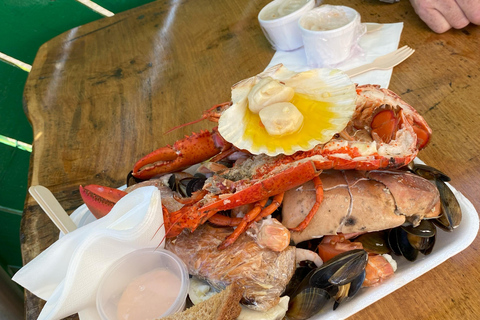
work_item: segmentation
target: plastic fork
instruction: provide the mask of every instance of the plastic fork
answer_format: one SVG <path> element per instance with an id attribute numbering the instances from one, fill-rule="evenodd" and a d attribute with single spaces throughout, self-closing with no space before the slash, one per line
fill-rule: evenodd
<path id="1" fill-rule="evenodd" d="M 416 51 L 408 46 L 403 46 L 403 47 L 395 51 L 380 57 L 376 58 L 373 62 L 345 71 L 345 72 L 349 77 L 353 77 L 371 70 L 380 69 L 385 70 L 390 69 L 394 67 L 402 62 Z"/>

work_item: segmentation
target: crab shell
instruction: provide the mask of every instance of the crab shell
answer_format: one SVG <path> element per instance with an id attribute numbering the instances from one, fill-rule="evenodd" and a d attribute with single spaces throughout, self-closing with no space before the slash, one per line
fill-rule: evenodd
<path id="1" fill-rule="evenodd" d="M 435 185 L 422 177 L 400 170 L 389 170 L 361 171 L 351 170 L 343 171 L 331 170 L 322 172 L 321 177 L 324 188 L 324 199 L 314 217 L 306 229 L 301 232 L 293 232 L 291 238 L 295 243 L 328 235 L 376 231 L 393 228 L 402 225 L 406 220 L 418 225 L 422 218 L 434 218 L 440 214 L 440 195 Z M 301 187 L 287 191 L 283 200 L 282 223 L 287 227 L 293 227 L 303 220 L 315 201 L 315 191 L 312 183 L 308 182 Z"/>
<path id="2" fill-rule="evenodd" d="M 219 120 L 218 130 L 224 139 L 241 149 L 247 150 L 253 154 L 265 154 L 271 156 L 282 154 L 290 155 L 298 151 L 307 151 L 319 144 L 324 144 L 345 127 L 351 119 L 355 109 L 356 94 L 355 86 L 348 76 L 339 70 L 331 69 L 315 69 L 299 73 L 289 70 L 280 64 L 270 68 L 256 76 L 243 80 L 232 86 L 232 106 L 222 114 Z M 294 89 L 295 93 L 307 96 L 309 100 L 326 104 L 328 112 L 334 115 L 330 118 L 316 112 L 315 108 L 308 114 L 304 114 L 304 125 L 298 132 L 291 134 L 291 142 L 286 142 L 285 137 L 266 136 L 267 143 L 258 142 L 258 136 L 264 128 L 256 122 L 249 122 L 248 94 L 260 79 L 270 77 L 277 80 Z M 325 118 L 326 126 L 322 127 L 315 122 L 315 115 L 317 119 Z M 255 131 L 252 137 L 246 134 L 246 130 Z M 274 143 L 270 141 L 277 139 Z"/>

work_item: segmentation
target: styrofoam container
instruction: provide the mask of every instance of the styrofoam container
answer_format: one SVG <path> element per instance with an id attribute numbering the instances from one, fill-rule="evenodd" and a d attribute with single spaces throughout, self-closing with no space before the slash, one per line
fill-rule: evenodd
<path id="1" fill-rule="evenodd" d="M 152 312 L 160 312 L 160 314 L 155 314 L 154 318 L 159 318 L 184 310 L 190 282 L 187 267 L 180 258 L 168 250 L 151 248 L 144 248 L 132 252 L 119 259 L 112 266 L 105 274 L 104 278 L 100 282 L 96 300 L 98 313 L 103 320 L 119 320 L 117 314 L 120 310 L 128 312 L 130 318 L 141 320 L 132 310 L 138 308 L 142 311 L 153 308 Z M 178 294 L 172 297 L 172 291 L 178 284 Z M 172 302 L 167 306 L 159 307 L 160 303 L 167 301 Z M 158 310 L 164 310 L 163 314 Z M 157 274 L 162 276 L 157 278 Z"/>
<path id="2" fill-rule="evenodd" d="M 259 13 L 258 19 L 263 32 L 268 40 L 276 50 L 289 51 L 297 49 L 303 46 L 301 31 L 298 25 L 298 21 L 303 14 L 315 6 L 315 0 L 308 0 L 302 7 L 291 13 L 275 19 L 269 19 L 266 17 L 269 10 L 271 10 L 280 4 L 286 3 L 291 0 L 275 0 L 266 5 Z"/>
<path id="3" fill-rule="evenodd" d="M 313 320 L 330 320 L 345 319 L 379 300 L 412 281 L 431 270 L 453 256 L 459 253 L 468 247 L 476 237 L 479 230 L 479 216 L 473 204 L 461 193 L 447 183 L 454 193 L 461 207 L 463 216 L 461 224 L 452 232 L 445 232 L 438 229 L 435 246 L 432 253 L 427 256 L 419 255 L 418 259 L 412 263 L 402 257 L 392 256 L 397 262 L 398 268 L 394 275 L 379 286 L 370 288 L 362 288 L 352 300 L 348 301 L 333 312 L 333 301 L 331 306 L 326 306 L 322 312 L 310 319 Z M 92 215 L 85 205 L 81 205 L 71 216 L 74 222 L 82 221 L 87 222 Z M 424 163 L 416 159 L 417 163 Z"/>

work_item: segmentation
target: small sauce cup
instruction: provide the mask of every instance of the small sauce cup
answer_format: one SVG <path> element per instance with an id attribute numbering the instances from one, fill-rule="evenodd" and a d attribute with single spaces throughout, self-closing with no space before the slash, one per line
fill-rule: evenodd
<path id="1" fill-rule="evenodd" d="M 324 67 L 334 67 L 345 60 L 352 55 L 358 45 L 358 41 L 366 31 L 366 27 L 361 24 L 361 18 L 359 13 L 354 9 L 344 6 L 323 5 L 319 7 L 311 10 L 303 15 L 298 22 L 301 32 L 308 66 L 313 68 Z"/>
<path id="2" fill-rule="evenodd" d="M 276 50 L 291 51 L 299 48 L 303 46 L 302 37 L 301 32 L 298 25 L 298 21 L 303 14 L 315 6 L 315 0 L 275 0 L 266 5 L 259 13 L 258 19 L 263 32 L 268 40 Z"/>
<path id="3" fill-rule="evenodd" d="M 189 274 L 186 266 L 176 255 L 169 251 L 162 249 L 148 248 L 134 251 L 117 260 L 106 273 L 99 285 L 96 300 L 98 313 L 103 320 L 116 320 L 133 319 L 138 320 L 159 318 L 184 310 L 189 287 Z"/>

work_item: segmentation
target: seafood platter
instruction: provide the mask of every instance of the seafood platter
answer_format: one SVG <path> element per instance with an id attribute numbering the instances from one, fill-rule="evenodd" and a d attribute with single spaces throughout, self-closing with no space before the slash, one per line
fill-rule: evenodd
<path id="1" fill-rule="evenodd" d="M 192 280 L 203 290 L 201 294 L 190 291 L 190 301 L 195 303 L 235 282 L 244 289 L 241 305 L 246 311 L 261 314 L 273 308 L 284 308 L 279 318 L 296 319 L 336 319 L 345 318 L 394 291 L 466 248 L 474 239 L 478 230 L 478 217 L 471 203 L 448 184 L 449 176 L 418 161 L 417 155 L 431 141 L 432 131 L 426 121 L 415 109 L 393 92 L 375 85 L 355 85 L 343 71 L 332 69 L 315 69 L 303 72 L 294 72 L 279 64 L 232 86 L 231 101 L 214 106 L 206 111 L 200 119 L 219 122 L 213 130 L 198 132 L 152 152 L 138 161 L 128 175 L 126 189 L 122 190 L 93 185 L 79 186 L 85 205 L 71 215 L 76 221 L 104 217 L 127 193 L 144 186 L 155 186 L 161 191 L 163 214 L 164 248 L 174 253 L 186 264 Z"/>

